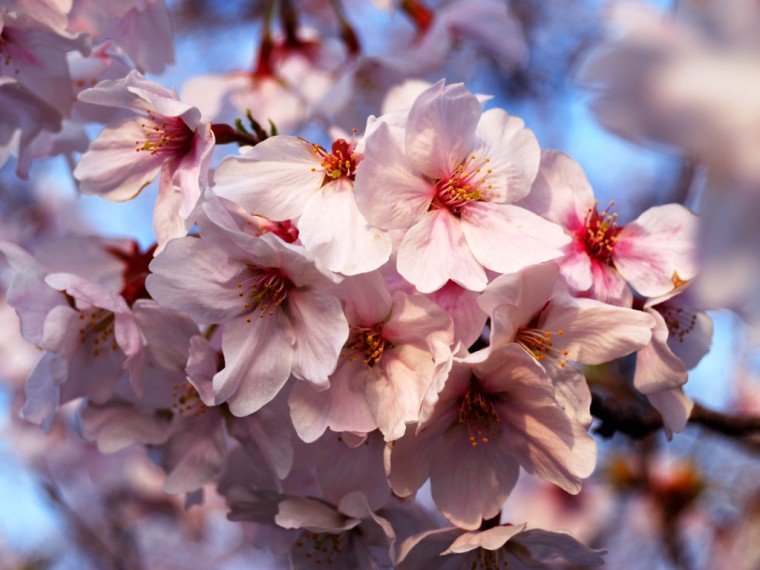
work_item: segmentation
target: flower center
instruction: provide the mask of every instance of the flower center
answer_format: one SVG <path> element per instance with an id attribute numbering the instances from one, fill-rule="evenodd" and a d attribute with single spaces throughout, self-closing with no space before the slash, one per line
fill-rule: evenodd
<path id="1" fill-rule="evenodd" d="M 114 322 L 115 318 L 113 313 L 104 309 L 97 308 L 90 310 L 84 311 L 79 314 L 79 318 L 82 322 L 79 331 L 80 344 L 90 344 L 92 347 L 92 356 L 97 357 L 106 352 L 109 348 L 115 352 L 119 347 L 114 336 Z"/>
<path id="2" fill-rule="evenodd" d="M 197 417 L 207 412 L 207 408 L 203 403 L 197 391 L 190 382 L 186 381 L 181 383 L 174 383 L 172 386 L 172 394 L 173 402 L 171 405 L 171 411 L 176 414 L 180 415 Z"/>
<path id="3" fill-rule="evenodd" d="M 677 339 L 681 344 L 685 337 L 695 328 L 697 320 L 697 315 L 693 310 L 664 303 L 654 307 L 662 316 L 668 328 L 669 338 Z"/>
<path id="4" fill-rule="evenodd" d="M 6 25 L 0 32 L 0 64 L 10 67 L 13 66 L 13 75 L 19 75 L 21 71 L 17 65 L 12 65 L 12 52 L 11 48 L 13 45 L 12 28 Z M 3 73 L 7 75 L 7 72 Z"/>
<path id="5" fill-rule="evenodd" d="M 470 202 L 484 200 L 483 191 L 491 189 L 491 185 L 487 183 L 487 177 L 493 171 L 485 166 L 490 162 L 489 157 L 479 161 L 475 155 L 470 155 L 455 171 L 446 178 L 435 181 L 435 192 L 430 209 L 446 209 L 454 215 L 459 217 L 464 206 Z"/>
<path id="6" fill-rule="evenodd" d="M 249 230 L 252 235 L 259 237 L 267 233 L 271 233 L 275 235 L 279 238 L 288 243 L 294 243 L 298 238 L 299 233 L 297 229 L 290 220 L 287 220 L 278 222 L 251 212 L 251 219 L 246 221 L 246 225 L 250 227 Z"/>
<path id="7" fill-rule="evenodd" d="M 550 331 L 546 331 L 542 329 L 531 328 L 518 330 L 515 340 L 526 352 L 539 361 L 548 359 L 553 361 L 563 368 L 566 364 L 567 350 L 555 348 L 552 336 L 563 336 L 564 330 Z"/>
<path id="8" fill-rule="evenodd" d="M 180 117 L 168 117 L 154 114 L 151 110 L 147 110 L 147 121 L 140 124 L 145 136 L 144 141 L 135 141 L 135 152 L 147 152 L 152 156 L 158 154 L 180 156 L 187 154 L 192 146 L 193 137 L 194 133 Z"/>
<path id="9" fill-rule="evenodd" d="M 487 444 L 498 432 L 497 427 L 502 423 L 495 407 L 498 397 L 484 392 L 476 377 L 472 376 L 468 390 L 459 403 L 458 423 L 467 427 L 468 435 L 471 445 L 474 449 L 480 444 Z"/>
<path id="10" fill-rule="evenodd" d="M 238 295 L 243 299 L 243 308 L 248 314 L 258 310 L 259 318 L 263 318 L 267 315 L 272 317 L 279 306 L 286 300 L 288 291 L 292 285 L 289 280 L 285 277 L 275 268 L 262 268 L 254 266 L 248 266 L 247 278 L 235 285 L 239 291 Z M 250 323 L 252 318 L 248 317 L 246 321 Z"/>
<path id="11" fill-rule="evenodd" d="M 583 227 L 579 230 L 578 239 L 584 243 L 588 255 L 606 264 L 610 263 L 615 244 L 618 240 L 617 235 L 621 230 L 617 225 L 617 213 L 610 214 L 610 211 L 615 204 L 614 200 L 603 212 L 599 213 L 597 209 L 598 201 L 588 210 Z"/>
<path id="12" fill-rule="evenodd" d="M 357 168 L 362 159 L 362 155 L 356 153 L 354 149 L 355 145 L 354 141 L 349 142 L 343 139 L 338 139 L 332 143 L 332 149 L 329 154 L 322 146 L 315 144 L 312 145 L 312 151 L 320 160 L 320 165 L 325 171 L 325 178 L 323 185 L 331 181 L 344 176 L 354 181 Z M 315 166 L 311 171 L 317 171 Z"/>
<path id="13" fill-rule="evenodd" d="M 304 552 L 304 557 L 308 559 L 311 563 L 318 566 L 324 564 L 328 566 L 334 564 L 343 551 L 346 533 L 335 534 L 327 533 L 319 533 L 311 531 L 304 531 L 299 538 L 294 544 L 294 550 L 300 550 Z"/>
<path id="14" fill-rule="evenodd" d="M 483 548 L 477 548 L 469 553 L 469 556 L 465 567 L 472 570 L 509 570 L 509 562 L 505 557 L 500 557 L 500 550 L 490 550 Z"/>
<path id="15" fill-rule="evenodd" d="M 350 335 L 340 355 L 351 362 L 361 358 L 364 364 L 370 367 L 379 364 L 385 351 L 393 348 L 393 344 L 382 336 L 382 325 L 378 324 L 371 327 L 353 326 L 352 325 Z"/>

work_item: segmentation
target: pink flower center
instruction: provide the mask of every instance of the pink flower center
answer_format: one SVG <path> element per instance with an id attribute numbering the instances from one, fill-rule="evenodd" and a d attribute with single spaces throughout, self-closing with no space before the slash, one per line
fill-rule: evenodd
<path id="1" fill-rule="evenodd" d="M 206 413 L 207 408 L 202 402 L 198 393 L 194 387 L 190 382 L 186 381 L 182 383 L 174 383 L 172 386 L 172 394 L 173 402 L 171 405 L 171 411 L 176 414 L 188 416 L 197 417 Z"/>
<path id="2" fill-rule="evenodd" d="M 379 364 L 385 351 L 393 348 L 393 344 L 382 336 L 382 325 L 379 324 L 371 327 L 352 326 L 349 337 L 341 353 L 341 357 L 345 358 L 350 362 L 361 358 L 363 363 L 368 366 L 372 367 Z"/>
<path id="3" fill-rule="evenodd" d="M 672 305 L 667 302 L 654 307 L 662 316 L 668 328 L 669 338 L 677 339 L 681 344 L 685 337 L 695 328 L 697 320 L 697 314 L 692 310 Z"/>
<path id="4" fill-rule="evenodd" d="M 104 309 L 97 308 L 90 310 L 84 311 L 80 313 L 79 318 L 82 322 L 79 331 L 80 345 L 90 344 L 92 347 L 92 356 L 97 357 L 110 349 L 116 351 L 119 347 L 114 336 L 114 322 L 115 318 L 113 313 Z"/>
<path id="5" fill-rule="evenodd" d="M 563 336 L 564 330 L 550 331 L 534 328 L 529 329 L 522 329 L 518 331 L 515 340 L 526 352 L 539 361 L 547 359 L 553 361 L 561 367 L 566 366 L 566 358 L 568 351 L 555 348 L 552 336 Z"/>
<path id="6" fill-rule="evenodd" d="M 240 282 L 236 286 L 239 291 L 238 295 L 243 299 L 243 308 L 248 314 L 258 310 L 259 318 L 267 316 L 273 316 L 275 312 L 286 299 L 288 291 L 293 284 L 275 268 L 262 268 L 249 265 L 246 279 Z M 250 323 L 252 318 L 248 317 L 246 321 Z"/>
<path id="7" fill-rule="evenodd" d="M 617 213 L 610 214 L 611 208 L 615 205 L 614 200 L 601 214 L 597 210 L 598 201 L 593 208 L 589 208 L 583 225 L 580 229 L 577 236 L 578 240 L 584 243 L 588 255 L 606 264 L 610 263 L 615 244 L 618 240 L 617 235 L 621 230 L 617 225 Z"/>
<path id="8" fill-rule="evenodd" d="M 458 423 L 467 427 L 468 436 L 472 447 L 476 447 L 480 444 L 486 444 L 498 433 L 496 426 L 502 424 L 495 406 L 498 397 L 492 394 L 485 393 L 478 382 L 477 378 L 472 376 L 468 390 L 460 402 L 458 417 Z"/>
<path id="9" fill-rule="evenodd" d="M 470 155 L 455 171 L 446 178 L 435 181 L 435 192 L 430 209 L 446 209 L 459 218 L 463 207 L 470 202 L 484 200 L 484 190 L 490 190 L 492 186 L 487 183 L 487 177 L 493 171 L 485 166 L 490 162 L 489 157 L 479 161 L 475 155 Z"/>
<path id="10" fill-rule="evenodd" d="M 318 566 L 323 564 L 329 566 L 335 563 L 337 558 L 341 555 L 344 545 L 345 533 L 336 534 L 328 533 L 320 533 L 309 531 L 305 531 L 294 544 L 294 550 L 300 550 L 304 552 L 304 557 L 308 559 L 312 564 Z"/>
<path id="11" fill-rule="evenodd" d="M 312 145 L 313 152 L 320 160 L 321 167 L 325 170 L 325 177 L 324 184 L 344 176 L 352 180 L 354 179 L 357 168 L 362 159 L 362 155 L 356 153 L 354 149 L 355 145 L 354 141 L 348 142 L 343 139 L 338 139 L 332 143 L 332 151 L 329 153 L 322 147 L 316 144 Z M 316 172 L 316 167 L 311 169 Z"/>
<path id="12" fill-rule="evenodd" d="M 147 110 L 147 121 L 140 124 L 146 138 L 142 141 L 135 141 L 135 152 L 147 152 L 151 155 L 160 155 L 183 156 L 189 152 L 192 147 L 194 133 L 180 117 L 168 117 L 154 114 L 151 110 Z"/>
<path id="13" fill-rule="evenodd" d="M 500 550 L 490 550 L 483 548 L 477 548 L 469 553 L 468 559 L 465 567 L 472 570 L 509 570 L 509 559 L 500 555 Z"/>

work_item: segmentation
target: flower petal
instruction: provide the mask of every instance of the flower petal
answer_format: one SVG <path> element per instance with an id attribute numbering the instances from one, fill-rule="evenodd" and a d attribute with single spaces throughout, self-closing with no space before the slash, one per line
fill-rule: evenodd
<path id="1" fill-rule="evenodd" d="M 407 231 L 400 245 L 397 258 L 397 268 L 400 274 L 422 292 L 428 293 L 440 289 L 449 279 L 468 289 L 478 291 L 483 289 L 487 282 L 485 272 L 468 247 L 460 221 L 445 210 L 433 210 L 426 213 L 420 221 Z"/>
<path id="2" fill-rule="evenodd" d="M 461 218 L 463 231 L 470 249 L 477 260 L 487 268 L 500 273 L 513 273 L 527 266 L 558 258 L 563 255 L 562 247 L 571 241 L 561 227 L 517 206 L 484 202 L 472 202 L 463 209 Z"/>

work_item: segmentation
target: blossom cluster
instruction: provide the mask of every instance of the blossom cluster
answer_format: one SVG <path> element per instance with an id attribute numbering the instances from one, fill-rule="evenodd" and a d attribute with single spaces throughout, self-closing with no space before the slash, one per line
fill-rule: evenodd
<path id="1" fill-rule="evenodd" d="M 456 83 L 404 84 L 384 113 L 369 118 L 362 132 L 338 132 L 329 143 L 265 130 L 249 112 L 252 133 L 210 121 L 209 113 L 142 75 L 171 61 L 171 50 L 143 40 L 164 35 L 163 1 L 81 8 L 78 18 L 45 1 L 45 19 L 28 16 L 20 0 L 1 13 L 4 66 L 16 66 L 15 78 L 0 67 L 2 96 L 17 101 L 5 148 L 19 163 L 66 149 L 84 151 L 73 172 L 82 193 L 126 202 L 158 177 L 159 191 L 153 214 L 156 245 L 144 251 L 130 240 L 69 236 L 30 253 L 6 241 L 0 248 L 15 273 L 6 298 L 18 313 L 23 337 L 44 351 L 26 382 L 23 418 L 49 429 L 60 407 L 75 402 L 83 436 L 105 453 L 144 445 L 165 473 L 164 491 L 198 504 L 209 482 L 226 498 L 231 519 L 257 522 L 261 543 L 288 555 L 295 569 L 331 562 L 335 567 L 421 569 L 437 563 L 446 568 L 544 568 L 558 558 L 586 568 L 602 565 L 604 552 L 583 546 L 571 536 L 500 520 L 521 473 L 530 474 L 575 495 L 597 464 L 586 369 L 634 355 L 633 385 L 660 414 L 669 433 L 683 431 L 694 404 L 681 388 L 711 344 L 712 322 L 690 289 L 697 275 L 697 216 L 679 203 L 654 206 L 624 225 L 611 205 L 600 206 L 580 165 L 563 152 L 543 148 L 525 122 Z M 271 51 L 255 70 L 254 109 L 279 93 L 274 73 L 309 63 L 313 85 L 324 72 L 302 38 L 267 42 Z M 445 59 L 429 47 L 469 33 L 454 2 L 447 14 L 424 26 L 427 56 Z M 77 135 L 79 113 L 109 125 L 90 144 Z M 433 517 L 413 499 L 428 481 L 433 502 L 447 523 Z M 239 99 L 252 78 L 228 76 L 223 96 Z M 292 90 L 279 109 L 306 109 L 305 94 Z M 213 151 L 228 141 L 242 145 L 212 168 Z M 525 55 L 514 45 L 503 65 L 516 67 Z M 479 1 L 480 16 L 499 13 L 493 2 Z M 116 30 L 141 30 L 122 37 Z"/>

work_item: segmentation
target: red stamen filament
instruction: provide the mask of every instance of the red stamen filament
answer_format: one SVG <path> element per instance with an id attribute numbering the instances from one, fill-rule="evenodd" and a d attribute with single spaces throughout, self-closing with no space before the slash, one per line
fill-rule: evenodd
<path id="1" fill-rule="evenodd" d="M 154 114 L 148 109 L 147 121 L 141 124 L 145 137 L 144 142 L 135 141 L 135 152 L 147 151 L 152 156 L 158 154 L 182 155 L 186 154 L 192 145 L 193 133 L 184 121 L 178 117 L 166 117 Z"/>

